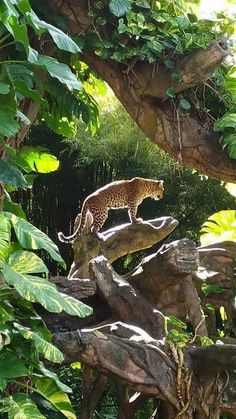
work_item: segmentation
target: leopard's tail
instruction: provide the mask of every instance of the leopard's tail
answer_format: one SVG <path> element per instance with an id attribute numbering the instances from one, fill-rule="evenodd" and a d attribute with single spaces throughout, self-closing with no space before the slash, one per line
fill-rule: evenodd
<path id="1" fill-rule="evenodd" d="M 82 207 L 81 214 L 80 222 L 74 233 L 70 236 L 63 236 L 65 235 L 61 232 L 58 233 L 58 239 L 62 242 L 68 243 L 73 242 L 76 237 L 81 233 L 84 227 L 86 219 L 87 211 L 88 211 L 86 203 L 84 203 Z"/>

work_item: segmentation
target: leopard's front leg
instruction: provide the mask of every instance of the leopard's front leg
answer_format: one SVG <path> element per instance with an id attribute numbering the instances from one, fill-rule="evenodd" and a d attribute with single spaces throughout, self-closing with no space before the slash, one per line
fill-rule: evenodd
<path id="1" fill-rule="evenodd" d="M 138 206 L 135 202 L 131 202 L 130 204 L 129 202 L 128 209 L 128 213 L 130 220 L 131 223 L 140 223 L 144 220 L 141 218 L 136 218 L 136 217 Z"/>

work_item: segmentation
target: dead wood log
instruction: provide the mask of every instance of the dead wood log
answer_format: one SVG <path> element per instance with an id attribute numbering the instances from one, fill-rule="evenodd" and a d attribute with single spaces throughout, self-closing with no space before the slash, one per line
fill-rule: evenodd
<path id="1" fill-rule="evenodd" d="M 92 217 L 88 215 L 86 220 L 86 224 L 82 234 L 78 236 L 73 244 L 74 256 L 74 262 L 70 270 L 69 277 L 89 278 L 88 264 L 90 260 L 102 253 L 111 263 L 115 260 L 127 254 L 144 249 L 147 249 L 160 241 L 170 234 L 176 227 L 179 222 L 171 217 L 162 217 L 152 220 L 148 220 L 138 224 L 125 224 L 108 230 L 102 233 L 104 241 L 99 241 L 91 232 Z M 75 220 L 75 230 L 80 220 L 80 213 Z"/>

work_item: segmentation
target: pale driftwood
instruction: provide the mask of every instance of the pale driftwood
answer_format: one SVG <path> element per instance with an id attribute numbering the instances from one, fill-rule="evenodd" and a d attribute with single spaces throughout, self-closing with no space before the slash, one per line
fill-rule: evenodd
<path id="1" fill-rule="evenodd" d="M 162 217 L 152 220 L 143 221 L 141 224 L 123 224 L 118 227 L 112 228 L 102 233 L 104 241 L 99 241 L 90 231 L 92 220 L 90 216 L 87 216 L 86 225 L 81 235 L 78 236 L 73 244 L 74 256 L 74 262 L 69 273 L 69 277 L 88 278 L 89 274 L 88 267 L 90 260 L 103 253 L 111 263 L 122 256 L 136 251 L 145 249 L 150 247 L 162 240 L 174 230 L 179 222 L 171 217 Z M 78 224 L 80 219 L 80 214 L 75 221 L 75 229 Z"/>
<path id="2" fill-rule="evenodd" d="M 178 418 L 185 419 L 192 417 L 218 419 L 221 412 L 229 412 L 232 416 L 236 408 L 233 396 L 236 392 L 236 382 L 221 371 L 235 369 L 235 342 L 225 340 L 228 344 L 220 346 L 212 344 L 208 349 L 195 346 L 199 341 L 198 336 L 207 336 L 209 329 L 211 339 L 216 329 L 213 320 L 210 330 L 206 325 L 199 296 L 205 301 L 214 301 L 228 308 L 227 299 L 234 285 L 233 278 L 233 258 L 235 254 L 235 246 L 228 242 L 219 244 L 215 247 L 196 248 L 195 243 L 188 239 L 183 239 L 161 246 L 157 252 L 145 258 L 135 269 L 124 276 L 118 275 L 111 266 L 110 261 L 103 255 L 98 256 L 98 248 L 101 253 L 106 249 L 112 260 L 122 252 L 128 239 L 133 228 L 135 233 L 128 246 L 133 252 L 139 245 L 142 249 L 143 243 L 138 244 L 140 235 L 149 235 L 146 244 L 150 245 L 150 231 L 153 235 L 151 241 L 157 241 L 175 226 L 176 222 L 170 217 L 156 220 L 149 225 L 145 223 L 134 226 L 130 224 L 104 232 L 104 241 L 100 242 L 90 233 L 91 219 L 88 218 L 84 233 L 74 243 L 76 265 L 72 269 L 74 275 L 67 279 L 60 277 L 54 279 L 60 290 L 76 297 L 89 298 L 88 302 L 94 307 L 94 314 L 84 319 L 62 315 L 59 321 L 50 314 L 50 328 L 55 331 L 54 339 L 66 356 L 66 362 L 80 360 L 89 368 L 95 368 L 101 375 L 96 383 L 87 373 L 88 394 L 84 399 L 81 417 L 91 419 L 104 389 L 106 377 L 112 375 L 118 382 L 118 391 L 119 419 L 134 419 L 137 406 L 149 396 L 159 399 L 158 406 L 153 413 L 153 418 L 170 419 L 179 414 Z M 166 326 L 163 320 L 163 315 L 174 315 L 191 324 L 193 336 L 182 352 L 166 337 Z M 204 275 L 207 283 L 223 284 L 227 289 L 226 293 L 218 295 L 209 295 L 206 299 L 200 290 Z M 142 393 L 133 405 L 127 391 L 128 387 Z M 82 278 L 78 277 L 78 272 L 86 272 L 86 277 Z M 87 252 L 79 253 L 84 244 Z M 115 245 L 106 248 L 108 242 Z M 160 226 L 156 231 L 153 223 Z M 83 257 L 87 262 L 86 271 Z M 89 261 L 91 254 L 96 256 Z"/>

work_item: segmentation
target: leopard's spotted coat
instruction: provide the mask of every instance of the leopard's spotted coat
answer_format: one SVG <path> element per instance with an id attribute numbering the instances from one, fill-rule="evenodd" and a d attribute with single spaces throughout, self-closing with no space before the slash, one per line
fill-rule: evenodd
<path id="1" fill-rule="evenodd" d="M 99 189 L 87 197 L 84 202 L 82 207 L 80 224 L 72 236 L 65 237 L 63 233 L 57 233 L 61 242 L 71 242 L 81 233 L 85 225 L 86 215 L 89 210 L 93 217 L 92 231 L 98 236 L 98 232 L 102 227 L 108 215 L 108 209 L 124 208 L 128 208 L 128 212 L 131 223 L 136 223 L 139 221 L 136 216 L 138 206 L 145 198 L 150 197 L 158 200 L 162 198 L 164 189 L 162 180 L 144 179 L 146 178 L 135 177 L 134 179 L 128 180 L 115 181 Z"/>

